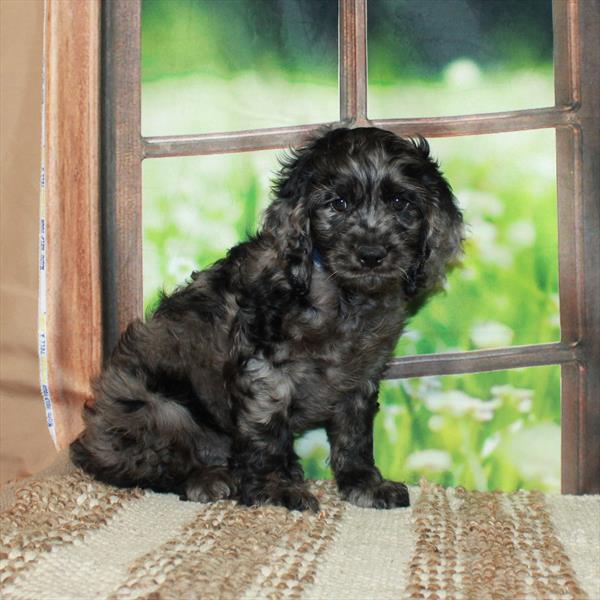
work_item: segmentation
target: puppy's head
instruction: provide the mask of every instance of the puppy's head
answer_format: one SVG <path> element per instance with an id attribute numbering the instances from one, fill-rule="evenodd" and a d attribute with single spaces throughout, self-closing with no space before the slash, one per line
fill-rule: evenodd
<path id="1" fill-rule="evenodd" d="M 400 138 L 390 132 L 376 128 L 337 128 L 317 136 L 282 162 L 282 170 L 274 188 L 276 198 L 266 213 L 265 230 L 273 235 L 287 264 L 288 278 L 299 290 L 308 290 L 312 268 L 315 261 L 331 273 L 341 287 L 375 294 L 387 288 L 401 288 L 408 299 L 424 297 L 443 281 L 447 267 L 459 254 L 463 235 L 461 214 L 457 208 L 450 187 L 429 154 L 429 146 L 422 137 L 415 141 Z"/>

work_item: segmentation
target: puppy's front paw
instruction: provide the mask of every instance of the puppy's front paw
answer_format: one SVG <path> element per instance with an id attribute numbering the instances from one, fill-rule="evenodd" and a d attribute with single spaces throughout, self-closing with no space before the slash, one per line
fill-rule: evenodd
<path id="1" fill-rule="evenodd" d="M 297 510 L 301 511 L 310 510 L 316 513 L 319 509 L 319 503 L 315 496 L 310 492 L 304 484 L 295 483 L 291 481 L 280 481 L 278 485 L 270 483 L 260 488 L 256 486 L 243 490 L 241 497 L 241 503 L 250 506 L 264 505 L 267 504 L 286 507 L 290 510 Z"/>
<path id="2" fill-rule="evenodd" d="M 345 485 L 340 491 L 342 498 L 353 504 L 365 508 L 389 509 L 400 507 L 406 507 L 410 505 L 408 490 L 406 484 L 385 480 L 382 481 L 352 485 Z"/>
<path id="3" fill-rule="evenodd" d="M 237 490 L 234 480 L 228 469 L 221 467 L 207 467 L 191 474 L 188 478 L 185 485 L 185 495 L 180 499 L 204 503 L 229 498 L 235 494 Z"/>

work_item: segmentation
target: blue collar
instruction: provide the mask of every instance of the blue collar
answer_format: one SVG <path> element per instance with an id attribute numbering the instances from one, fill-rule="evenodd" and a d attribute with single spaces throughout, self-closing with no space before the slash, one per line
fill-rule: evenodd
<path id="1" fill-rule="evenodd" d="M 312 253 L 312 257 L 313 263 L 316 267 L 321 268 L 323 267 L 322 257 L 318 249 L 317 248 L 313 248 Z"/>

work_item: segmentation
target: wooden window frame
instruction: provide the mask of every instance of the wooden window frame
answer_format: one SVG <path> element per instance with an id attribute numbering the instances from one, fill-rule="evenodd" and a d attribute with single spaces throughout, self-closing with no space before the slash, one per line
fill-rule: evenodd
<path id="1" fill-rule="evenodd" d="M 78 0 L 46 0 L 46 143 L 57 149 L 54 162 L 46 164 L 49 205 L 47 220 L 49 240 L 47 293 L 49 300 L 47 347 L 50 392 L 57 422 L 57 446 L 64 447 L 81 429 L 79 414 L 82 402 L 90 396 L 89 380 L 100 371 L 102 353 L 109 351 L 128 322 L 142 315 L 142 160 L 151 158 L 215 154 L 286 148 L 323 124 L 173 136 L 141 136 L 140 54 L 141 0 L 87 0 L 84 9 Z M 559 270 L 561 341 L 487 350 L 396 357 L 390 361 L 385 378 L 398 378 L 478 372 L 544 365 L 561 365 L 562 490 L 566 493 L 600 493 L 600 256 L 600 3 L 583 0 L 553 0 L 555 103 L 553 107 L 448 117 L 369 120 L 367 110 L 366 0 L 339 0 L 340 120 L 385 128 L 403 136 L 451 137 L 548 128 L 556 129 Z M 52 85 L 59 73 L 69 75 L 69 85 L 81 92 L 76 98 L 61 94 Z M 86 108 L 74 124 L 64 119 L 76 106 Z M 85 177 L 75 178 L 65 158 L 70 152 L 80 163 L 70 167 Z M 76 39 L 75 48 L 66 41 Z"/>

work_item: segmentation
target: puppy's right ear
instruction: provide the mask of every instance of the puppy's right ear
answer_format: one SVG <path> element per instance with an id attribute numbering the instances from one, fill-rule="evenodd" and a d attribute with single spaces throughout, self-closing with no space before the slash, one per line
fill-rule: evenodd
<path id="1" fill-rule="evenodd" d="M 311 148 L 308 146 L 292 153 L 281 161 L 282 168 L 273 186 L 274 200 L 266 210 L 262 233 L 272 238 L 274 244 L 283 263 L 287 278 L 294 292 L 303 296 L 309 291 L 312 272 L 312 242 L 310 234 L 310 223 L 306 199 L 311 176 Z"/>

